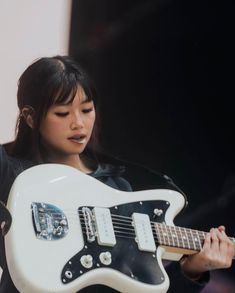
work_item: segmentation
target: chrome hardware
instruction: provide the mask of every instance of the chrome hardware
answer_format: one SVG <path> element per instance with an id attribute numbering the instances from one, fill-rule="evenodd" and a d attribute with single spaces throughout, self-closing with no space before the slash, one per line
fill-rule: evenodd
<path id="1" fill-rule="evenodd" d="M 87 240 L 87 242 L 93 242 L 97 239 L 99 245 L 108 246 L 113 246 L 116 244 L 116 240 L 113 226 L 112 221 L 112 217 L 109 208 L 97 207 L 93 207 L 95 208 L 91 209 L 88 207 L 83 207 L 80 209 L 78 209 L 78 214 L 80 215 L 80 219 L 85 225 L 85 229 Z"/>
<path id="2" fill-rule="evenodd" d="M 44 203 L 34 202 L 31 205 L 34 228 L 37 238 L 45 240 L 57 240 L 62 238 L 65 237 L 68 232 L 68 224 L 67 219 L 63 212 L 60 209 L 53 205 Z"/>
<path id="3" fill-rule="evenodd" d="M 108 252 L 104 252 L 100 253 L 99 258 L 102 264 L 106 265 L 110 265 L 112 261 L 112 257 L 111 253 L 107 251 Z"/>
<path id="4" fill-rule="evenodd" d="M 72 279 L 73 275 L 71 271 L 67 271 L 66 270 L 65 275 L 68 279 Z"/>
<path id="5" fill-rule="evenodd" d="M 87 239 L 88 242 L 92 242 L 95 241 L 95 224 L 94 224 L 92 211 L 87 207 L 83 207 L 82 209 L 83 219 L 84 217 L 85 227 L 86 231 Z"/>
<path id="6" fill-rule="evenodd" d="M 87 268 L 91 268 L 93 265 L 93 259 L 91 255 L 85 255 L 81 257 L 80 261 L 83 267 Z"/>
<path id="7" fill-rule="evenodd" d="M 161 216 L 163 214 L 163 210 L 161 209 L 156 209 L 158 208 L 154 209 L 154 211 L 153 211 L 155 216 Z"/>

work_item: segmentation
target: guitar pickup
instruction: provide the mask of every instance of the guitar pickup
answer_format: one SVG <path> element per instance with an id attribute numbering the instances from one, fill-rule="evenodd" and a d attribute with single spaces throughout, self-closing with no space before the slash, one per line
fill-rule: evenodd
<path id="1" fill-rule="evenodd" d="M 101 245 L 108 246 L 113 246 L 116 244 L 116 240 L 112 222 L 111 214 L 109 209 L 107 208 L 95 207 L 93 210 L 94 218 L 95 216 L 95 221 L 97 236 L 98 243 Z"/>
<path id="2" fill-rule="evenodd" d="M 150 221 L 149 216 L 145 214 L 137 213 L 133 213 L 132 216 L 133 221 L 133 225 L 135 229 L 136 239 L 138 246 L 139 250 L 144 251 L 150 252 L 154 252 L 156 251 L 156 247 L 154 239 Z"/>

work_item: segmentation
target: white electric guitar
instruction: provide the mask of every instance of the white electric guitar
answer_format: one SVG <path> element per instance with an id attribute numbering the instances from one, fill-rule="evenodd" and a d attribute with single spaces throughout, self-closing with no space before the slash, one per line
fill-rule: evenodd
<path id="1" fill-rule="evenodd" d="M 162 189 L 131 192 L 119 191 L 109 187 L 88 175 L 82 173 L 71 167 L 57 164 L 44 164 L 26 170 L 17 177 L 12 187 L 7 205 L 12 217 L 12 225 L 5 238 L 7 263 L 12 280 L 19 291 L 23 293 L 37 293 L 54 292 L 72 293 L 94 284 L 103 284 L 122 292 L 162 293 L 167 291 L 169 286 L 169 280 L 162 264 L 162 258 L 178 260 L 182 254 L 189 254 L 197 252 L 201 249 L 206 234 L 205 232 L 174 226 L 173 219 L 185 205 L 185 200 L 182 194 L 172 190 Z"/>

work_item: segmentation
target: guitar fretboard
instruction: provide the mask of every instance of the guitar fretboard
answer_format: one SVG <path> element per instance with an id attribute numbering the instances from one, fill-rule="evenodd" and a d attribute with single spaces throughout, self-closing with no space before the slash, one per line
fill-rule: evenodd
<path id="1" fill-rule="evenodd" d="M 207 233 L 205 232 L 192 229 L 166 225 L 161 223 L 154 223 L 155 233 L 156 231 L 157 242 L 161 245 L 179 248 L 196 251 L 200 251 L 202 247 Z M 230 237 L 230 239 L 235 245 L 235 238 Z"/>

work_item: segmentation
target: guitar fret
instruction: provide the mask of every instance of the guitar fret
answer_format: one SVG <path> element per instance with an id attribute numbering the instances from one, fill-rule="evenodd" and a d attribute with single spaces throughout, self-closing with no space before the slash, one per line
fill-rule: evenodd
<path id="1" fill-rule="evenodd" d="M 193 249 L 196 250 L 197 250 L 196 247 L 196 246 L 193 233 L 191 229 L 189 229 L 192 241 L 193 245 Z"/>
<path id="2" fill-rule="evenodd" d="M 155 225 L 157 237 L 159 244 L 181 248 L 196 250 L 200 250 L 201 246 L 198 237 L 193 235 L 193 231 L 189 229 L 183 228 L 176 226 L 171 226 L 164 224 L 155 223 Z"/>
<path id="3" fill-rule="evenodd" d="M 162 228 L 163 234 L 164 244 L 169 245 L 169 239 L 166 226 L 165 224 L 162 224 Z"/>
<path id="4" fill-rule="evenodd" d="M 189 242 L 189 241 L 186 230 L 185 228 L 182 228 L 183 234 L 183 242 L 184 240 L 185 247 L 189 248 L 190 247 Z"/>
<path id="5" fill-rule="evenodd" d="M 154 223 L 155 232 L 154 234 L 157 240 L 157 244 L 168 246 L 196 251 L 200 251 L 202 248 L 207 232 L 200 231 L 192 229 L 175 226 L 166 225 L 165 223 Z M 231 237 L 228 238 L 235 244 L 235 238 Z"/>
<path id="6" fill-rule="evenodd" d="M 168 227 L 170 226 L 164 225 L 164 229 L 166 230 L 164 230 L 166 234 L 167 245 L 171 246 L 171 235 L 170 235 Z"/>
<path id="7" fill-rule="evenodd" d="M 187 243 L 186 242 L 187 249 L 193 250 L 194 248 L 193 243 L 192 245 L 193 241 L 192 235 L 189 229 L 187 228 L 179 228 L 182 229 L 184 232 L 185 241 L 186 239 Z"/>
<path id="8" fill-rule="evenodd" d="M 165 239 L 163 234 L 162 225 L 159 225 L 159 228 L 162 241 L 162 244 L 165 244 Z"/>
<path id="9" fill-rule="evenodd" d="M 200 239 L 199 234 L 197 230 L 192 230 L 194 239 L 195 242 L 194 242 L 196 245 L 196 250 L 200 251 L 202 247 L 202 244 Z"/>
<path id="10" fill-rule="evenodd" d="M 177 234 L 176 227 L 174 226 L 172 227 L 173 233 L 172 232 L 173 240 L 176 240 L 177 242 L 177 244 L 174 243 L 174 247 L 175 246 L 179 247 L 179 240 Z"/>
<path id="11" fill-rule="evenodd" d="M 174 242 L 172 233 L 171 229 L 172 231 L 171 226 L 166 226 L 167 228 L 167 230 L 169 238 L 170 246 L 174 246 Z"/>
<path id="12" fill-rule="evenodd" d="M 182 229 L 179 229 L 181 238 L 182 240 L 182 248 L 185 248 L 184 237 L 185 237 L 182 233 Z"/>
<path id="13" fill-rule="evenodd" d="M 176 235 L 177 235 L 177 239 L 178 247 L 183 247 L 184 245 L 183 246 L 183 241 L 182 237 L 178 237 L 181 236 L 181 232 L 179 228 L 180 227 L 175 227 Z"/>
<path id="14" fill-rule="evenodd" d="M 169 226 L 170 228 L 170 232 L 171 234 L 174 247 L 178 247 L 179 245 L 179 241 L 176 229 L 175 230 L 175 226 Z"/>
<path id="15" fill-rule="evenodd" d="M 198 236 L 199 236 L 201 248 L 202 248 L 205 238 L 207 233 L 206 232 L 198 231 L 197 232 Z"/>
<path id="16" fill-rule="evenodd" d="M 160 225 L 157 223 L 156 222 L 155 227 L 157 231 L 156 230 L 157 239 L 159 244 L 163 244 L 163 241 L 161 237 L 162 234 L 160 229 Z"/>

